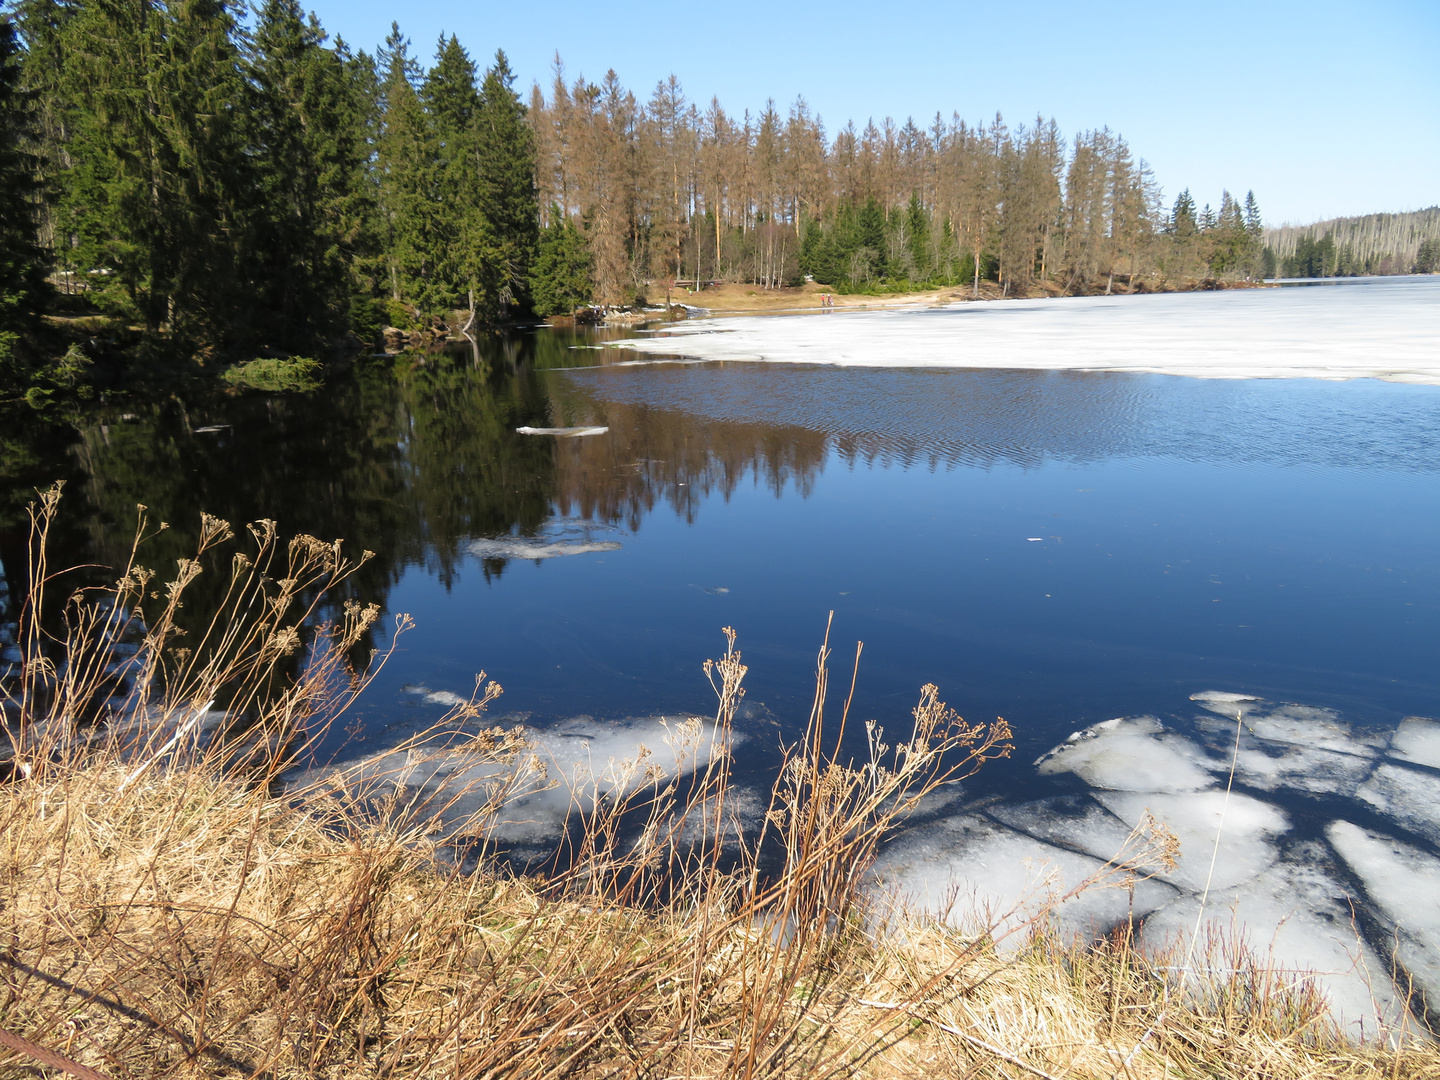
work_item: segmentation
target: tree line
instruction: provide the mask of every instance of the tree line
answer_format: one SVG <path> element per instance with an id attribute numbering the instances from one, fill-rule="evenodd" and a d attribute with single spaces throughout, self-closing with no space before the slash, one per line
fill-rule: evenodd
<path id="1" fill-rule="evenodd" d="M 749 282 L 766 288 L 797 284 L 807 278 L 848 291 L 876 291 L 993 282 L 1007 295 L 1040 287 L 1073 293 L 1112 288 L 1118 276 L 1130 287 L 1208 276 L 1253 276 L 1262 270 L 1261 221 L 1253 193 L 1242 203 L 1225 192 L 1218 212 L 1198 209 L 1187 190 L 1166 210 L 1148 164 L 1108 127 L 1065 139 L 1052 119 L 1010 126 L 998 115 L 986 124 L 937 114 L 924 129 L 914 122 L 848 123 L 831 136 L 802 96 L 783 115 L 771 100 L 759 114 L 730 115 L 715 98 L 706 105 L 689 101 L 676 77 L 661 81 L 643 103 L 611 70 L 599 84 L 568 77 L 557 56 L 549 90 L 533 87 L 529 110 L 536 141 L 538 199 L 547 235 L 581 237 L 593 299 L 606 304 L 626 303 L 655 283 Z"/>
<path id="2" fill-rule="evenodd" d="M 567 77 L 558 57 L 548 93 L 538 85 L 523 102 L 503 51 L 483 71 L 452 34 L 423 63 L 397 26 L 373 55 L 331 37 L 295 0 L 264 0 L 252 9 L 230 0 L 18 0 L 0 18 L 0 177 L 9 196 L 0 212 L 0 350 L 13 373 L 41 311 L 96 309 L 139 337 L 128 346 L 208 359 L 319 354 L 355 338 L 373 341 L 382 327 L 469 326 L 574 312 L 582 304 L 629 305 L 684 285 L 742 281 L 767 289 L 813 280 L 838 289 L 874 291 L 954 284 L 1014 294 L 1148 288 L 1187 277 L 1255 275 L 1262 271 L 1259 208 L 1223 193 L 1219 211 L 1199 210 L 1187 191 L 1166 209 L 1149 167 L 1120 136 L 1104 128 L 1065 139 L 1053 121 L 969 123 L 961 119 L 847 124 L 832 135 L 801 98 L 783 116 L 771 102 L 757 116 L 691 102 L 673 75 L 642 102 L 609 71 L 599 84 Z"/>
<path id="3" fill-rule="evenodd" d="M 1440 272 L 1440 205 L 1419 211 L 1331 219 L 1304 226 L 1283 226 L 1265 231 L 1265 244 L 1271 261 L 1285 277 L 1339 277 Z"/>

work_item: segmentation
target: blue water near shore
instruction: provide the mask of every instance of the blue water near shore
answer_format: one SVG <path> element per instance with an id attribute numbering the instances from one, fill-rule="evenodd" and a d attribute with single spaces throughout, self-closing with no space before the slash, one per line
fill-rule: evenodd
<path id="1" fill-rule="evenodd" d="M 611 424 L 611 434 L 560 449 L 597 475 L 636 449 L 653 454 L 683 437 L 692 456 L 723 458 L 737 423 L 760 442 L 733 488 L 710 473 L 681 470 L 647 488 L 648 505 L 603 532 L 619 549 L 536 561 L 512 560 L 497 577 L 475 561 L 441 586 L 420 566 L 405 571 L 389 600 L 419 621 L 376 689 L 401 704 L 403 682 L 463 692 L 482 666 L 507 688 L 497 710 L 543 717 L 644 715 L 710 708 L 698 664 L 719 649 L 721 625 L 737 627 L 750 670 L 749 689 L 791 735 L 806 715 L 815 655 L 831 611 L 837 665 L 865 641 L 856 708 L 893 726 L 903 719 L 921 683 L 936 682 L 949 702 L 972 720 L 1004 715 L 1018 732 L 1016 764 L 992 769 L 989 784 L 1028 783 L 1028 761 L 1074 729 L 1110 716 L 1187 709 L 1190 693 L 1212 687 L 1339 709 L 1354 723 L 1392 726 L 1401 715 L 1435 713 L 1440 692 L 1440 388 L 1357 381 L 1214 382 L 1159 376 L 678 366 L 549 372 L 572 419 Z M 795 467 L 795 444 L 821 448 L 810 465 Z"/>
<path id="2" fill-rule="evenodd" d="M 543 725 L 580 714 L 605 719 L 712 710 L 713 698 L 699 666 L 722 648 L 721 626 L 735 627 L 747 662 L 752 751 L 794 736 L 808 712 L 815 658 L 833 610 L 834 666 L 847 669 L 857 639 L 865 643 L 855 709 L 895 730 L 927 681 L 969 720 L 1006 716 L 1016 731 L 1019 752 L 975 781 L 1006 790 L 1039 784 L 1029 761 L 1075 729 L 1112 716 L 1191 711 L 1190 693 L 1217 688 L 1338 709 L 1352 723 L 1391 728 L 1403 715 L 1440 713 L 1440 387 L 1368 380 L 1211 379 L 1097 372 L 877 368 L 741 363 L 626 363 L 635 353 L 594 347 L 615 333 L 536 328 L 451 354 L 367 360 L 311 398 L 210 397 L 94 409 L 74 435 L 36 441 L 16 492 L 69 475 L 65 561 L 107 564 L 124 558 L 136 502 L 172 525 L 152 557 L 162 567 L 184 552 L 202 509 L 238 522 L 262 517 L 378 553 L 357 584 L 358 595 L 417 622 L 359 707 L 357 753 L 444 712 L 415 689 L 465 695 L 482 669 L 506 688 L 493 715 Z M 1440 296 L 1440 279 L 1370 280 L 1323 289 L 1338 305 L 1371 303 L 1386 290 Z M 516 427 L 595 424 L 607 434 L 571 439 L 517 434 Z M 23 512 L 0 530 L 5 565 L 23 564 Z M 590 550 L 535 560 L 523 553 L 556 542 Z M 1278 290 L 1248 297 L 1249 306 L 1286 297 Z"/>

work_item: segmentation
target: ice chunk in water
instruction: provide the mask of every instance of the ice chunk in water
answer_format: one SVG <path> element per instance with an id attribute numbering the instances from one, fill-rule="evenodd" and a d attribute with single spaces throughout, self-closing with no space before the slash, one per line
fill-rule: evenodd
<path id="1" fill-rule="evenodd" d="M 1153 716 L 1108 720 L 1074 734 L 1065 742 L 1036 761 L 1042 776 L 1073 772 L 1093 788 L 1128 791 L 1191 791 L 1210 787 L 1215 782 L 1210 770 L 1218 767 L 1192 742 L 1168 731 Z"/>
<path id="2" fill-rule="evenodd" d="M 609 430 L 608 426 L 570 427 L 542 427 L 522 426 L 515 429 L 517 433 L 528 435 L 547 435 L 565 437 L 582 437 L 606 434 Z"/>
<path id="3" fill-rule="evenodd" d="M 466 704 L 468 700 L 453 692 L 444 690 L 433 691 L 423 684 L 407 684 L 401 688 L 406 692 L 420 697 L 428 703 L 445 706 L 451 708 Z"/>
<path id="4" fill-rule="evenodd" d="M 1242 747 L 1236 758 L 1236 777 L 1242 782 L 1252 787 L 1268 791 L 1299 790 L 1323 795 L 1336 794 L 1351 796 L 1371 774 L 1372 764 L 1369 759 L 1325 750 L 1256 741 L 1247 747 L 1242 740 Z"/>
<path id="5" fill-rule="evenodd" d="M 469 549 L 472 554 L 481 558 L 506 558 L 536 560 L 589 553 L 614 551 L 622 549 L 622 544 L 616 541 L 548 541 L 518 537 L 491 538 L 470 541 Z"/>
<path id="6" fill-rule="evenodd" d="M 944 819 L 906 833 L 882 853 L 874 869 L 881 888 L 911 899 L 921 907 L 970 932 L 994 927 L 997 934 L 1019 931 L 1029 921 L 1049 913 L 1062 932 L 1100 936 L 1132 913 L 1130 890 L 1097 885 L 1060 904 L 1058 899 L 1086 879 L 1105 870 L 1101 860 L 1038 841 L 972 813 Z M 1133 913 L 1140 916 L 1170 901 L 1176 894 L 1172 888 L 1154 881 L 1140 881 L 1135 888 Z M 1005 944 L 1019 945 L 1018 933 Z"/>
<path id="7" fill-rule="evenodd" d="M 1386 740 L 1380 733 L 1356 731 L 1340 720 L 1332 710 L 1287 704 L 1252 712 L 1242 717 L 1240 749 L 1236 758 L 1236 777 L 1247 785 L 1270 791 L 1283 789 L 1350 796 L 1369 777 L 1373 763 Z M 1237 730 L 1233 711 L 1229 718 L 1201 717 L 1196 719 L 1196 728 L 1211 739 L 1211 750 L 1229 754 Z M 1225 709 L 1217 708 L 1213 711 L 1225 716 Z"/>
<path id="8" fill-rule="evenodd" d="M 1263 714 L 1249 714 L 1245 720 L 1246 729 L 1256 737 L 1283 744 L 1326 750 L 1336 753 L 1353 755 L 1368 760 L 1374 758 L 1386 741 L 1384 734 L 1355 729 L 1341 720 L 1336 712 L 1329 709 L 1290 704 L 1285 704 Z"/>
<path id="9" fill-rule="evenodd" d="M 1419 717 L 1407 717 L 1401 723 L 1392 738 L 1389 751 L 1390 756 L 1406 761 L 1440 769 L 1440 721 Z"/>
<path id="10" fill-rule="evenodd" d="M 1227 805 L 1225 792 L 1211 791 L 1178 793 L 1096 792 L 1094 797 L 1120 819 L 1133 826 L 1138 824 L 1147 810 L 1174 833 L 1181 845 L 1177 868 L 1163 877 L 1184 889 L 1197 892 L 1204 889 L 1218 837 L 1218 848 L 1211 888 L 1229 888 L 1258 875 L 1277 860 L 1277 851 L 1271 840 L 1289 829 L 1287 816 L 1271 804 L 1237 793 L 1230 793 Z"/>
<path id="11" fill-rule="evenodd" d="M 1357 796 L 1400 825 L 1436 844 L 1440 844 L 1440 777 L 1417 769 L 1384 763 L 1376 768 L 1371 778 L 1357 790 Z"/>
<path id="12" fill-rule="evenodd" d="M 1263 698 L 1238 693 L 1219 691 L 1203 691 L 1190 695 L 1190 699 L 1209 711 L 1233 720 L 1238 715 L 1247 715 L 1263 708 L 1265 703 Z"/>
<path id="13" fill-rule="evenodd" d="M 1431 1012 L 1440 1012 L 1440 860 L 1398 840 L 1359 827 L 1347 821 L 1335 821 L 1325 830 L 1332 845 L 1364 885 L 1366 892 L 1383 915 L 1396 939 L 1396 956 L 1426 995 Z"/>
<path id="14" fill-rule="evenodd" d="M 580 717 L 544 730 L 526 732 L 535 750 L 512 763 L 497 762 L 465 744 L 386 751 L 328 771 L 326 776 L 343 775 L 349 787 L 379 798 L 392 793 L 416 814 L 438 818 L 444 831 L 454 830 L 503 795 L 508 796 L 489 826 L 491 836 L 508 841 L 543 841 L 559 836 L 570 813 L 593 810 L 597 801 L 619 797 L 704 767 L 716 751 L 714 725 L 697 717 L 640 718 L 607 724 Z"/>
<path id="15" fill-rule="evenodd" d="M 1388 965 L 1374 954 L 1354 927 L 1345 888 L 1317 867 L 1286 860 L 1237 886 L 1209 894 L 1205 920 L 1241 941 L 1275 967 L 1288 972 L 1311 973 L 1330 1002 L 1335 1018 L 1353 1038 L 1372 1039 L 1397 1027 L 1413 1027 L 1405 1007 L 1388 979 Z M 1199 913 L 1199 896 L 1185 896 L 1150 916 L 1143 925 L 1142 942 L 1151 950 L 1174 942 L 1188 943 Z M 1203 950 L 1197 950 L 1191 962 L 1199 969 L 1205 962 Z"/>
<path id="16" fill-rule="evenodd" d="M 1063 796 L 1055 798 L 1020 804 L 1000 804 L 986 808 L 987 815 L 1005 825 L 1047 843 L 1079 851 L 1102 860 L 1110 860 L 1124 849 L 1134 829 L 1089 798 L 1082 796 Z"/>

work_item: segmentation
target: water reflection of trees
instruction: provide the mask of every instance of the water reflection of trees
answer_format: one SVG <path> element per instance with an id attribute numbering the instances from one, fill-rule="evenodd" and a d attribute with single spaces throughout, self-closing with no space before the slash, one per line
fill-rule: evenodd
<path id="1" fill-rule="evenodd" d="M 705 419 L 682 412 L 623 403 L 595 402 L 589 414 L 590 422 L 610 427 L 606 436 L 560 440 L 555 447 L 555 503 L 560 514 L 639 528 L 643 518 L 664 502 L 688 522 L 693 522 L 703 501 L 717 494 L 728 500 L 744 482 L 762 484 L 778 498 L 789 487 L 803 497 L 808 496 L 824 463 L 827 445 L 825 433 L 794 426 L 776 427 L 764 424 Z"/>
<path id="2" fill-rule="evenodd" d="M 597 354 L 571 348 L 588 342 L 574 333 L 547 331 L 486 340 L 453 353 L 370 360 L 308 397 L 196 395 L 119 408 L 99 407 L 68 431 L 42 425 L 20 438 L 5 483 L 4 560 L 13 577 L 24 558 L 24 497 L 36 486 L 68 478 L 60 560 L 97 565 L 92 575 L 104 579 L 127 558 L 139 504 L 170 527 L 147 543 L 143 562 L 165 575 L 193 551 L 202 510 L 238 524 L 266 517 L 278 519 L 284 533 L 344 539 L 350 551 L 371 550 L 376 556 L 350 581 L 347 597 L 382 603 L 407 567 L 420 566 L 448 586 L 470 556 L 468 543 L 477 537 L 539 534 L 558 517 L 638 529 L 647 515 L 666 505 L 691 522 L 709 496 L 729 497 L 745 483 L 808 496 L 825 460 L 827 436 L 803 426 L 702 418 L 680 409 L 608 401 L 555 369 L 593 361 Z M 567 440 L 519 435 L 517 426 L 592 423 L 610 427 L 603 436 Z M 191 605 L 197 611 L 220 600 L 225 574 L 215 573 L 193 587 Z M 503 572 L 503 561 L 485 560 L 486 574 Z"/>

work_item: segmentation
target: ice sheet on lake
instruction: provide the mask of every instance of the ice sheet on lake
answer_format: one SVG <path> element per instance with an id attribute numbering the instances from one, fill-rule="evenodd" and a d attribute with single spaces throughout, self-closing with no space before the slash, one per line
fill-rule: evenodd
<path id="1" fill-rule="evenodd" d="M 613 347 L 703 359 L 859 366 L 1086 370 L 1170 374 L 1209 378 L 1374 378 L 1440 385 L 1440 304 L 1435 303 L 1437 282 L 1413 278 L 1372 287 L 1268 289 L 1161 295 L 968 302 L 937 309 L 840 312 L 812 315 L 740 318 L 681 326 L 668 335 L 613 342 Z"/>
<path id="2" fill-rule="evenodd" d="M 1418 1029 L 1403 1008 L 1408 995 L 1390 981 L 1391 937 L 1398 938 L 1400 961 L 1427 993 L 1432 1022 L 1440 1010 L 1440 831 L 1440 724 L 1427 718 L 1407 717 L 1394 732 L 1350 725 L 1334 710 L 1265 700 L 1232 691 L 1202 691 L 1191 698 L 1206 711 L 1197 717 L 1164 722 L 1153 716 L 1116 718 L 1079 731 L 1035 762 L 1041 775 L 1075 774 L 1088 792 L 984 807 L 985 811 L 932 822 L 898 842 L 883 863 L 894 879 L 931 903 L 948 898 L 947 881 L 991 909 L 1007 910 L 1034 883 L 1021 867 L 1044 856 L 1065 885 L 1114 855 L 1149 814 L 1177 837 L 1180 849 L 1176 868 L 1155 878 L 1173 889 L 1173 899 L 1145 919 L 1143 937 L 1151 946 L 1192 933 L 1207 882 L 1211 893 L 1204 917 L 1214 931 L 1240 936 L 1282 970 L 1313 973 L 1340 1022 L 1356 1037 Z M 1331 813 L 1335 800 L 1351 800 L 1358 814 L 1381 814 L 1409 835 L 1402 841 L 1338 821 L 1316 835 L 1328 816 L 1296 833 L 1292 817 L 1269 793 L 1296 813 Z M 1077 898 L 1061 912 L 1062 925 L 1078 928 L 1114 911 L 1102 898 L 1093 909 Z M 1362 894 L 1332 872 L 1342 862 L 1365 884 Z M 1235 787 L 1226 794 L 1233 753 Z"/>
<path id="3" fill-rule="evenodd" d="M 1360 828 L 1347 821 L 1335 821 L 1325 830 L 1330 843 L 1360 880 L 1395 938 L 1396 957 L 1428 1000 L 1431 1013 L 1440 1013 L 1440 859 L 1385 835 Z"/>
<path id="4" fill-rule="evenodd" d="M 1087 797 L 1059 797 L 1018 804 L 1001 804 L 986 808 L 986 814 L 1002 824 L 1046 843 L 1079 851 L 1102 860 L 1109 860 L 1124 849 L 1131 838 L 1133 826 L 1122 821 L 1108 810 Z"/>
<path id="5" fill-rule="evenodd" d="M 1354 729 L 1332 710 L 1291 704 L 1270 705 L 1256 698 L 1241 713 L 1240 747 L 1236 756 L 1236 778 L 1243 784 L 1266 791 L 1302 791 L 1318 795 L 1341 794 L 1351 798 L 1371 774 L 1375 762 L 1388 741 L 1386 734 Z M 1211 738 L 1211 748 L 1216 754 L 1233 750 L 1238 705 L 1201 700 L 1217 716 L 1197 718 L 1196 729 Z"/>
<path id="6" fill-rule="evenodd" d="M 1211 888 L 1229 888 L 1260 874 L 1279 857 L 1274 840 L 1289 829 L 1289 820 L 1283 812 L 1271 804 L 1233 791 L 1228 798 L 1222 790 L 1177 793 L 1097 791 L 1094 797 L 1124 823 L 1136 827 L 1147 812 L 1171 830 L 1180 842 L 1180 852 L 1176 869 L 1164 875 L 1166 880 L 1193 892 L 1202 891 L 1210 874 L 1211 856 L 1218 846 Z"/>

